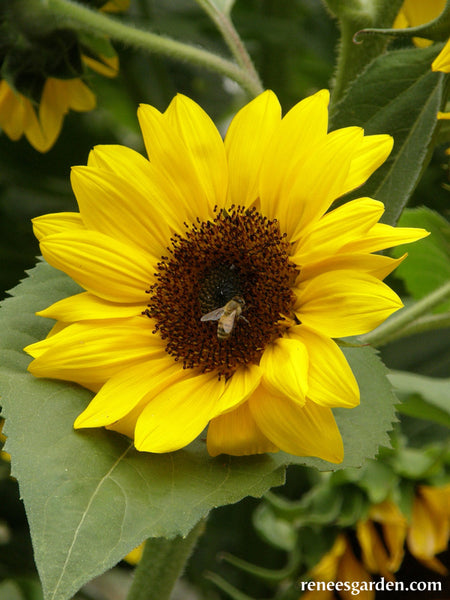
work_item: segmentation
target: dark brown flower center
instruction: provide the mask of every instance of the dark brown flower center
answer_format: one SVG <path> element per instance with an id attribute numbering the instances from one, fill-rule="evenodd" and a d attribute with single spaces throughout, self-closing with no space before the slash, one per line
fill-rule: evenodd
<path id="1" fill-rule="evenodd" d="M 294 299 L 292 286 L 299 271 L 289 259 L 289 245 L 276 220 L 269 220 L 252 208 L 233 207 L 228 211 L 217 209 L 213 220 L 187 226 L 185 236 L 175 235 L 171 241 L 170 255 L 162 258 L 157 268 L 157 282 L 149 289 L 150 297 L 148 308 L 143 312 L 156 321 L 155 329 L 166 343 L 166 351 L 187 368 L 199 367 L 203 371 L 217 371 L 218 375 L 228 377 L 241 365 L 258 363 L 265 347 L 282 334 L 286 326 L 284 318 L 290 315 Z"/>

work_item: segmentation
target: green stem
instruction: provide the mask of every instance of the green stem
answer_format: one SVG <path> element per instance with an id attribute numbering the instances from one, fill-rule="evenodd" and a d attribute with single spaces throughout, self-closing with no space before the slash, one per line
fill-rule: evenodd
<path id="1" fill-rule="evenodd" d="M 193 550 L 195 543 L 204 530 L 204 521 L 200 521 L 185 538 L 177 537 L 171 540 L 163 538 L 150 538 L 146 541 L 142 557 L 136 569 L 132 585 L 126 600 L 169 600 L 174 586 Z"/>
<path id="2" fill-rule="evenodd" d="M 450 282 L 448 282 L 420 300 L 411 306 L 404 308 L 379 327 L 359 338 L 363 344 L 370 344 L 376 346 L 381 346 L 392 340 L 420 331 L 420 322 L 418 318 L 431 310 L 440 304 L 450 296 Z M 428 319 L 428 325 L 427 329 L 431 329 L 430 325 L 442 327 L 442 321 Z M 448 315 L 443 315 L 445 324 L 448 324 Z M 419 329 L 414 328 L 419 324 Z"/>
<path id="3" fill-rule="evenodd" d="M 237 62 L 248 74 L 254 81 L 255 85 L 259 85 L 260 92 L 264 91 L 258 74 L 254 67 L 253 62 L 231 20 L 225 13 L 221 11 L 209 0 L 196 0 L 200 7 L 206 12 L 217 27 Z"/>
<path id="4" fill-rule="evenodd" d="M 124 44 L 151 52 L 158 53 L 177 60 L 186 61 L 203 67 L 228 77 L 238 83 L 251 97 L 259 94 L 261 90 L 260 83 L 253 78 L 246 70 L 232 62 L 205 50 L 122 23 L 118 19 L 90 9 L 70 0 L 46 0 L 45 7 L 52 13 L 68 24 L 75 23 L 95 32 L 109 37 Z"/>
<path id="5" fill-rule="evenodd" d="M 352 10 L 351 4 L 345 0 L 326 0 L 339 19 L 340 33 L 339 49 L 332 93 L 332 104 L 335 105 L 345 94 L 349 85 L 367 66 L 374 59 L 385 51 L 388 41 L 381 36 L 365 37 L 363 42 L 355 42 L 355 36 L 359 31 L 368 27 L 382 27 L 391 25 L 401 5 L 401 0 L 385 0 L 384 2 L 368 3 L 371 10 L 365 11 L 365 2 L 356 2 L 360 10 Z"/>

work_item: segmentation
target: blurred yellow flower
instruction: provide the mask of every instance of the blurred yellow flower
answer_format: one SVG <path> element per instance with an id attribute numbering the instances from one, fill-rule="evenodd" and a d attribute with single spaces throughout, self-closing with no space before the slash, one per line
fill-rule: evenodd
<path id="1" fill-rule="evenodd" d="M 446 4 L 446 0 L 405 0 L 394 22 L 393 28 L 400 28 L 415 27 L 429 22 L 438 17 L 440 13 L 444 10 Z M 450 72 L 450 38 L 443 49 L 432 64 L 432 71 Z M 416 45 L 420 47 L 424 47 L 429 45 L 433 42 L 424 38 L 414 37 L 413 40 Z"/>
<path id="2" fill-rule="evenodd" d="M 388 500 L 370 507 L 367 518 L 356 523 L 356 541 L 358 542 L 360 559 L 357 560 L 346 533 L 340 533 L 331 549 L 308 574 L 314 582 L 341 582 L 343 587 L 335 589 L 340 597 L 345 600 L 351 597 L 351 585 L 358 586 L 358 597 L 368 600 L 374 600 L 375 590 L 371 575 L 379 575 L 389 582 L 395 582 L 394 574 L 398 571 L 403 561 L 406 545 L 410 553 L 425 566 L 443 575 L 447 574 L 449 570 L 435 556 L 447 549 L 449 540 L 450 506 L 450 484 L 441 487 L 418 485 L 413 502 L 412 516 L 409 522 L 394 502 Z M 321 589 L 318 585 L 316 589 L 310 590 L 301 596 L 302 600 L 331 600 L 335 597 L 333 589 Z"/>
<path id="3" fill-rule="evenodd" d="M 0 49 L 0 66 L 4 66 L 3 77 L 0 81 L 0 127 L 11 140 L 17 141 L 24 135 L 35 149 L 41 152 L 47 152 L 54 144 L 60 133 L 64 118 L 70 109 L 81 112 L 92 110 L 96 104 L 96 97 L 82 79 L 85 66 L 107 77 L 116 77 L 119 67 L 118 58 L 114 53 L 110 56 L 94 55 L 90 49 L 79 45 L 76 34 L 66 29 L 53 29 L 43 37 L 38 32 L 14 28 L 19 21 L 15 18 L 14 7 L 3 6 L 0 10 L 0 23 L 5 31 L 9 33 Z M 129 0 L 112 0 L 101 7 L 102 11 L 123 10 L 128 6 Z"/>

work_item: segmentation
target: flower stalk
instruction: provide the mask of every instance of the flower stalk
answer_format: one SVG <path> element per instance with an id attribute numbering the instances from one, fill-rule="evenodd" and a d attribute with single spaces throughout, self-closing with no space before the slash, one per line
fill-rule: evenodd
<path id="1" fill-rule="evenodd" d="M 251 96 L 257 96 L 261 90 L 261 85 L 254 72 L 249 72 L 240 66 L 211 52 L 162 36 L 155 34 L 121 22 L 115 18 L 90 9 L 70 0 L 47 0 L 42 7 L 68 23 L 74 23 L 128 45 L 148 52 L 157 53 L 178 60 L 190 62 L 216 72 L 235 81 Z"/>
<path id="2" fill-rule="evenodd" d="M 363 343 L 375 346 L 381 346 L 386 344 L 391 341 L 417 333 L 450 325 L 450 318 L 448 313 L 441 315 L 435 315 L 419 318 L 424 315 L 450 297 L 450 281 L 412 305 L 404 308 L 374 330 L 359 338 Z"/>
<path id="3" fill-rule="evenodd" d="M 204 10 L 215 24 L 236 60 L 243 70 L 247 72 L 252 79 L 258 84 L 261 92 L 263 91 L 263 87 L 260 81 L 259 75 L 256 70 L 250 57 L 243 43 L 230 18 L 225 13 L 221 11 L 209 0 L 196 0 L 197 4 Z"/>
<path id="4" fill-rule="evenodd" d="M 185 538 L 179 536 L 172 539 L 158 538 L 151 538 L 146 541 L 142 557 L 136 568 L 132 585 L 126 600 L 152 600 L 156 598 L 160 600 L 169 600 L 174 586 L 192 552 L 197 541 L 204 531 L 205 523 L 202 519 Z"/>

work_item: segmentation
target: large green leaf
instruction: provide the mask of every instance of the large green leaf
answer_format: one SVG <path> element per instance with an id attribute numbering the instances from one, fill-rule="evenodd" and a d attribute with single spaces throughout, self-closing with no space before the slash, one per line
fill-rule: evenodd
<path id="1" fill-rule="evenodd" d="M 408 291 L 414 299 L 418 300 L 450 281 L 450 223 L 442 216 L 426 207 L 407 209 L 403 214 L 399 222 L 399 226 L 410 227 L 422 227 L 429 231 L 431 235 L 416 244 L 396 247 L 392 252 L 393 257 L 400 257 L 408 250 L 408 259 L 401 264 L 396 271 L 396 276 L 402 278 Z M 450 299 L 437 307 L 434 312 L 444 312 L 450 310 Z"/>
<path id="2" fill-rule="evenodd" d="M 443 74 L 431 72 L 431 63 L 442 46 L 434 46 L 423 49 L 407 49 L 392 51 L 375 59 L 361 75 L 354 80 L 343 99 L 332 109 L 331 126 L 335 128 L 355 125 L 363 127 L 366 134 L 391 134 L 394 138 L 394 148 L 388 160 L 380 167 L 363 187 L 357 190 L 358 196 L 372 196 L 384 203 L 386 210 L 382 220 L 390 224 L 395 224 L 417 184 L 430 156 L 437 126 L 437 112 L 442 109 L 445 90 Z"/>
<path id="3" fill-rule="evenodd" d="M 281 452 L 271 455 L 236 458 L 225 456 L 209 458 L 202 438 L 179 452 L 161 455 L 136 452 L 129 439 L 104 429 L 73 431 L 72 423 L 91 398 L 91 392 L 69 383 L 35 378 L 26 371 L 30 358 L 21 351 L 24 346 L 45 336 L 50 326 L 49 320 L 34 316 L 36 311 L 63 297 L 80 291 L 68 277 L 45 263 L 40 263 L 3 303 L 1 317 L 2 328 L 0 382 L 4 412 L 6 418 L 7 450 L 12 455 L 12 473 L 18 480 L 29 520 L 36 561 L 47 600 L 65 600 L 86 582 L 115 564 L 133 548 L 148 537 L 171 537 L 185 534 L 214 507 L 235 502 L 248 495 L 259 496 L 273 486 L 282 485 L 285 466 L 291 463 L 302 463 L 325 470 L 360 465 L 366 458 L 375 456 L 379 444 L 388 444 L 387 432 L 394 418 L 393 397 L 382 365 L 371 348 L 349 348 L 346 353 L 360 383 L 362 400 L 360 407 L 352 410 L 336 410 L 336 417 L 343 436 L 346 455 L 342 465 L 334 465 L 318 459 L 294 457 Z"/>

